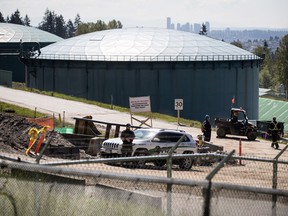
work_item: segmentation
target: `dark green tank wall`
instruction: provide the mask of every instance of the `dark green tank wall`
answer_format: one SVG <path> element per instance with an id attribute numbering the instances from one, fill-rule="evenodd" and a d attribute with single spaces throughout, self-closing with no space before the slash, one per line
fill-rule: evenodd
<path id="1" fill-rule="evenodd" d="M 36 50 L 39 48 L 45 47 L 53 42 L 45 42 L 41 43 L 35 42 L 27 42 L 23 43 L 17 42 L 13 42 L 15 43 L 0 43 L 0 69 L 3 70 L 12 71 L 12 80 L 15 82 L 23 82 L 23 84 L 26 80 L 25 73 L 25 65 L 21 60 L 19 56 L 21 55 L 25 55 L 32 50 Z"/>
<path id="2" fill-rule="evenodd" d="M 202 121 L 205 115 L 209 114 L 212 120 L 216 117 L 229 117 L 232 97 L 235 96 L 235 102 L 234 107 L 241 107 L 246 110 L 250 119 L 258 119 L 258 107 L 259 87 L 258 80 L 259 66 L 257 61 L 205 62 L 92 62 L 70 61 L 53 61 L 34 59 L 31 63 L 32 67 L 27 71 L 32 71 L 29 75 L 28 86 L 42 90 L 58 92 L 110 104 L 113 97 L 113 104 L 125 107 L 129 107 L 129 97 L 150 96 L 152 112 L 157 112 L 170 115 L 177 116 L 174 106 L 174 99 L 183 99 L 184 103 L 183 109 L 180 113 L 180 117 Z"/>
<path id="3" fill-rule="evenodd" d="M 25 82 L 25 65 L 19 60 L 18 56 L 1 56 L 0 54 L 0 69 L 5 70 L 12 71 L 12 80 L 16 82 Z"/>

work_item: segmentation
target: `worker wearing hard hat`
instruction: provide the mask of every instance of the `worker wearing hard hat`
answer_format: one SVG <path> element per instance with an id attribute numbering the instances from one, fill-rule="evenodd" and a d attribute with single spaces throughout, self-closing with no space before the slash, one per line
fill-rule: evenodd
<path id="1" fill-rule="evenodd" d="M 204 141 L 208 141 L 209 142 L 211 138 L 211 129 L 210 118 L 208 114 L 207 116 L 206 114 L 205 119 L 202 123 L 201 129 L 203 133 L 204 139 Z"/>

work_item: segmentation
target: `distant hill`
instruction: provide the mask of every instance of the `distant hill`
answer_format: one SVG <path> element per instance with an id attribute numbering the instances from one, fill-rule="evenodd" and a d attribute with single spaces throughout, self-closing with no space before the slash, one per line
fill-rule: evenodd
<path id="1" fill-rule="evenodd" d="M 288 29 L 280 30 L 268 30 L 270 29 L 264 30 L 231 30 L 228 28 L 224 30 L 211 30 L 208 34 L 208 36 L 221 40 L 223 40 L 227 42 L 240 41 L 242 42 L 247 41 L 264 40 L 278 40 L 288 34 Z"/>

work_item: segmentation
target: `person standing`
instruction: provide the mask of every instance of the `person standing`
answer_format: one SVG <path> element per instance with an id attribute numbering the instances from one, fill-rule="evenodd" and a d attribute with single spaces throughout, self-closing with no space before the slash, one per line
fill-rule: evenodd
<path id="1" fill-rule="evenodd" d="M 131 130 L 131 126 L 130 124 L 126 124 L 126 128 L 125 130 L 121 132 L 121 136 L 120 137 L 123 142 L 121 151 L 123 156 L 124 156 L 128 157 L 132 155 L 133 150 L 132 145 L 133 139 L 134 141 L 135 136 L 134 132 Z"/>
<path id="2" fill-rule="evenodd" d="M 210 118 L 208 114 L 207 116 L 206 114 L 205 119 L 202 124 L 201 129 L 203 133 L 204 139 L 204 141 L 208 141 L 209 142 L 211 138 L 211 129 Z"/>
<path id="3" fill-rule="evenodd" d="M 273 121 L 270 123 L 268 132 L 272 137 L 272 141 L 271 146 L 273 149 L 275 144 L 275 148 L 278 149 L 279 147 L 278 140 L 280 128 L 277 121 L 276 122 L 276 117 L 273 117 Z"/>
<path id="4" fill-rule="evenodd" d="M 231 121 L 236 124 L 237 122 L 238 124 L 238 112 L 237 111 L 233 111 L 231 118 Z"/>

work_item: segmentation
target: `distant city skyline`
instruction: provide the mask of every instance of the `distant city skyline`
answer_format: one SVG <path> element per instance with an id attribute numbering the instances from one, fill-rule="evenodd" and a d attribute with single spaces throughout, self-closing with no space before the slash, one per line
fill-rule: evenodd
<path id="1" fill-rule="evenodd" d="M 210 32 L 210 23 L 211 22 L 207 21 L 200 23 L 193 23 L 187 22 L 183 24 L 181 23 L 177 23 L 175 28 L 175 23 L 173 22 L 171 17 L 167 17 L 166 20 L 166 28 L 169 29 L 173 29 L 183 31 L 190 32 L 199 33 L 202 27 L 202 24 L 205 24 L 207 33 Z"/>
<path id="2" fill-rule="evenodd" d="M 211 29 L 223 29 L 227 28 L 234 29 L 288 29 L 288 14 L 287 12 L 288 4 L 287 0 L 227 0 L 182 0 L 178 1 L 168 0 L 136 0 L 132 1 L 128 0 L 109 1 L 97 0 L 86 0 L 82 2 L 78 0 L 31 0 L 27 1 L 19 0 L 0 0 L 1 7 L 0 11 L 5 18 L 13 13 L 18 9 L 23 19 L 27 13 L 31 21 L 31 26 L 37 26 L 43 19 L 46 9 L 53 11 L 58 15 L 62 15 L 66 23 L 70 18 L 73 22 L 77 14 L 79 14 L 83 22 L 95 22 L 98 20 L 108 22 L 114 19 L 121 21 L 124 27 L 157 27 L 166 28 L 166 17 L 173 17 L 176 23 L 198 23 L 202 24 L 203 21 L 209 21 L 211 25 Z"/>

